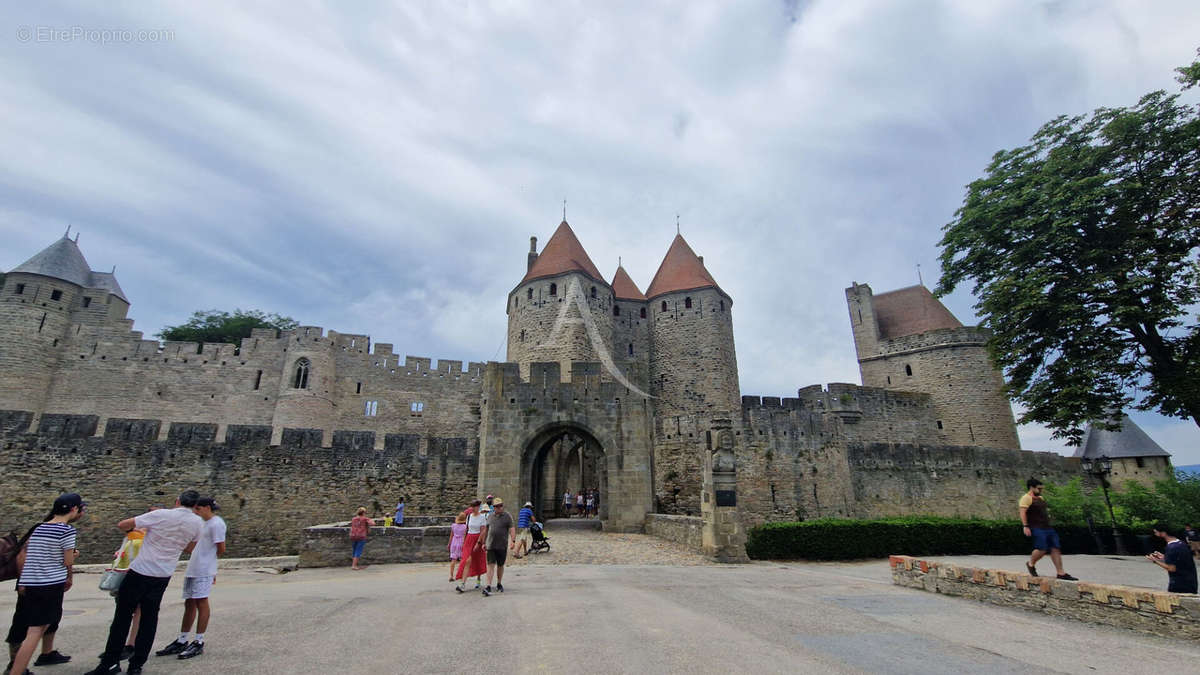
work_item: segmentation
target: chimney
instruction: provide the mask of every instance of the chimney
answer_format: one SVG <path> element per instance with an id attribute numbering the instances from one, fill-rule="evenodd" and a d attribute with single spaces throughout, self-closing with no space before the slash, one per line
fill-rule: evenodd
<path id="1" fill-rule="evenodd" d="M 538 257 L 538 253 L 536 251 L 537 240 L 536 236 L 530 236 L 530 250 L 528 254 L 527 271 L 532 269 Z"/>
<path id="2" fill-rule="evenodd" d="M 702 256 L 698 256 L 698 259 L 702 267 L 703 267 L 704 263 L 704 257 Z"/>

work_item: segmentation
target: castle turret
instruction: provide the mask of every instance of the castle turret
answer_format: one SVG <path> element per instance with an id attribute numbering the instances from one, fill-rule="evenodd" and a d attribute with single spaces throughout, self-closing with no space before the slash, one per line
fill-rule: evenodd
<path id="1" fill-rule="evenodd" d="M 646 293 L 650 318 L 651 354 L 650 370 L 652 394 L 659 398 L 655 406 L 663 415 L 733 413 L 740 408 L 740 393 L 732 325 L 732 300 L 719 286 L 680 234 L 673 241 Z"/>
<path id="2" fill-rule="evenodd" d="M 72 325 L 94 328 L 124 319 L 129 305 L 113 273 L 92 272 L 76 242 L 65 235 L 45 249 L 9 272 L 0 295 L 0 408 L 28 410 L 38 413 L 44 412 L 61 350 L 67 340 L 78 335 L 79 330 L 71 330 Z"/>
<path id="3" fill-rule="evenodd" d="M 965 326 L 922 285 L 874 295 L 868 285 L 855 283 L 845 291 L 863 385 L 894 390 L 926 393 L 931 396 L 939 435 L 946 443 L 1013 448 L 1020 448 L 1014 419 L 1002 375 L 991 362 L 986 345 L 991 334 L 984 328 Z"/>
<path id="4" fill-rule="evenodd" d="M 650 350 L 650 324 L 648 314 L 648 300 L 623 267 L 619 265 L 614 275 L 612 283 L 614 298 L 612 321 L 614 360 L 629 379 L 640 387 L 647 387 Z"/>
<path id="5" fill-rule="evenodd" d="M 580 243 L 565 219 L 555 231 L 539 256 L 531 252 L 528 273 L 509 295 L 507 308 L 508 320 L 507 361 L 519 363 L 522 377 L 528 377 L 530 363 L 558 361 L 564 373 L 571 373 L 571 361 L 602 361 L 601 350 L 612 355 L 613 292 Z"/>

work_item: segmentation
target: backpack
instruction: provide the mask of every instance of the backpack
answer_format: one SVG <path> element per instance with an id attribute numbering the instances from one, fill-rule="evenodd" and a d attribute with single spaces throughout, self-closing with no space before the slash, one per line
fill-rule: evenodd
<path id="1" fill-rule="evenodd" d="M 11 531 L 0 540 L 0 581 L 19 578 L 18 555 L 31 535 L 38 525 L 34 525 L 22 538 L 17 538 L 15 531 Z"/>

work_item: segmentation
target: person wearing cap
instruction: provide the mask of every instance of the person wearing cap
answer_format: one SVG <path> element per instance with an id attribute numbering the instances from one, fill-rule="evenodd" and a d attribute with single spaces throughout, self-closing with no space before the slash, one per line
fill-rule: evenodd
<path id="1" fill-rule="evenodd" d="M 190 659 L 203 653 L 205 642 L 205 634 L 210 617 L 209 595 L 216 578 L 219 556 L 224 555 L 227 527 L 225 521 L 214 513 L 220 508 L 212 497 L 201 497 L 193 510 L 204 522 L 203 530 L 189 560 L 185 574 L 183 593 L 185 605 L 180 634 L 177 639 L 155 654 L 159 656 L 177 654 L 179 659 Z M 196 624 L 195 638 L 188 642 L 194 619 Z"/>
<path id="2" fill-rule="evenodd" d="M 460 582 L 454 589 L 459 593 L 465 592 L 464 584 L 472 576 L 476 576 L 476 588 L 480 588 L 480 577 L 487 571 L 485 553 L 483 549 L 484 537 L 487 531 L 487 516 L 479 499 L 472 501 L 467 521 L 467 533 L 463 543 L 462 557 L 456 577 Z"/>
<path id="3" fill-rule="evenodd" d="M 61 617 L 64 594 L 72 585 L 72 567 L 78 554 L 76 547 L 77 530 L 71 525 L 82 517 L 86 505 L 79 494 L 67 493 L 58 497 L 43 522 L 34 526 L 22 540 L 17 562 L 20 571 L 17 583 L 18 596 L 12 623 L 7 637 L 10 653 L 9 673 L 25 674 L 39 641 L 43 641 L 43 651 L 38 660 L 43 666 L 68 662 L 70 658 L 52 649 L 54 635 Z"/>
<path id="4" fill-rule="evenodd" d="M 134 653 L 130 658 L 126 672 L 134 675 L 141 673 L 153 647 L 161 601 L 182 553 L 193 551 L 203 530 L 204 522 L 193 510 L 201 496 L 194 490 L 186 490 L 177 499 L 174 508 L 154 510 L 119 522 L 117 527 L 124 532 L 137 528 L 147 530 L 141 549 L 131 565 L 118 591 L 117 602 L 104 653 L 98 666 L 85 675 L 108 675 L 121 672 L 119 662 L 135 609 L 141 608 L 141 615 Z"/>
<path id="5" fill-rule="evenodd" d="M 515 558 L 520 559 L 528 552 L 528 548 L 532 542 L 532 536 L 530 532 L 531 525 L 537 521 L 532 508 L 532 503 L 527 501 L 521 509 L 518 514 L 516 533 L 514 541 L 516 545 L 515 554 Z"/>
<path id="6" fill-rule="evenodd" d="M 485 598 L 492 593 L 492 579 L 496 577 L 496 592 L 503 592 L 502 578 L 507 556 L 508 547 L 515 544 L 515 531 L 513 518 L 504 508 L 503 500 L 498 497 L 493 500 L 493 510 L 488 519 L 485 536 L 486 548 L 487 574 L 488 581 L 482 593 Z M 508 544 L 512 538 L 512 544 Z"/>

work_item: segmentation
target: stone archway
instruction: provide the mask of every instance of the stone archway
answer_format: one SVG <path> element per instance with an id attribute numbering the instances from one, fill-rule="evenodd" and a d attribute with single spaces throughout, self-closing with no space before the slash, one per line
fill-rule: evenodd
<path id="1" fill-rule="evenodd" d="M 562 423 L 551 425 L 539 431 L 526 443 L 522 455 L 520 475 L 521 493 L 528 496 L 539 519 L 567 516 L 562 507 L 564 492 L 574 493 L 594 489 L 598 494 L 600 520 L 608 520 L 608 475 L 607 458 L 604 448 L 591 432 L 577 424 Z"/>

